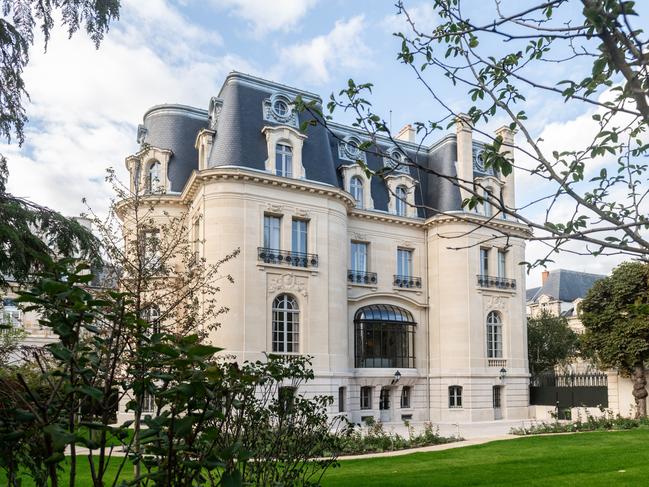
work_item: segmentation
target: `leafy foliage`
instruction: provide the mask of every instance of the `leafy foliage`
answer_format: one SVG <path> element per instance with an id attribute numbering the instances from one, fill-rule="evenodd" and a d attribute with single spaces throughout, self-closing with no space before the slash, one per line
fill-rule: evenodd
<path id="1" fill-rule="evenodd" d="M 29 98 L 23 78 L 23 70 L 29 61 L 29 48 L 33 45 L 36 28 L 43 34 L 46 46 L 58 14 L 70 37 L 82 27 L 98 47 L 112 20 L 119 17 L 120 0 L 50 0 L 45 2 L 37 0 L 1 0 L 0 5 L 2 13 L 0 20 L 0 136 L 11 142 L 14 137 L 20 145 L 24 140 L 24 129 L 27 117 L 23 102 Z M 88 231 L 76 222 L 65 218 L 53 210 L 7 193 L 6 186 L 8 176 L 7 159 L 0 153 L 0 287 L 5 286 L 9 280 L 25 281 L 30 274 L 42 269 L 54 256 L 90 256 L 96 252 L 96 241 Z"/>
<path id="2" fill-rule="evenodd" d="M 552 369 L 557 366 L 566 364 L 574 357 L 577 352 L 579 339 L 577 335 L 569 326 L 566 318 L 561 316 L 555 316 L 543 309 L 539 316 L 527 319 L 528 350 L 529 366 L 531 374 L 537 374 Z"/>
<path id="3" fill-rule="evenodd" d="M 582 321 L 586 330 L 582 338 L 582 346 L 584 353 L 591 356 L 605 367 L 617 368 L 634 378 L 634 395 L 638 409 L 636 414 L 646 416 L 646 389 L 645 368 L 649 360 L 649 265 L 637 262 L 626 262 L 617 267 L 610 276 L 594 283 L 582 303 Z"/>

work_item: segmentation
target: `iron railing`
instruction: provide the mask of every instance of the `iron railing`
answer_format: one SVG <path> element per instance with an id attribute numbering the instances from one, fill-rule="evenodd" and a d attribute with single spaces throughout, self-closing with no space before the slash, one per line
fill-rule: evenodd
<path id="1" fill-rule="evenodd" d="M 504 289 L 508 289 L 512 290 L 516 289 L 516 280 L 501 277 L 484 275 L 478 274 L 477 279 L 478 286 L 482 287 Z"/>
<path id="2" fill-rule="evenodd" d="M 422 282 L 420 277 L 409 276 L 401 275 L 393 275 L 393 286 L 401 288 L 422 288 Z"/>
<path id="3" fill-rule="evenodd" d="M 350 269 L 348 271 L 348 282 L 356 284 L 377 285 L 377 274 L 373 272 L 368 272 Z"/>
<path id="4" fill-rule="evenodd" d="M 259 260 L 265 263 L 287 265 L 297 267 L 317 267 L 319 262 L 318 255 L 306 253 L 281 250 L 262 247 L 258 247 L 258 256 Z"/>
<path id="5" fill-rule="evenodd" d="M 545 373 L 531 376 L 530 385 L 534 387 L 607 387 L 608 375 L 604 372 L 588 372 L 586 373 L 563 374 Z"/>

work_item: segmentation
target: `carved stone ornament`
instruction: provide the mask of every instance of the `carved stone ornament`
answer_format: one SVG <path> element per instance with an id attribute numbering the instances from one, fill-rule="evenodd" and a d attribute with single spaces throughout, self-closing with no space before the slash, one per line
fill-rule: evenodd
<path id="1" fill-rule="evenodd" d="M 147 131 L 146 127 L 144 125 L 140 124 L 139 126 L 138 124 L 137 135 L 137 143 L 141 145 L 143 145 L 144 144 Z"/>
<path id="2" fill-rule="evenodd" d="M 305 278 L 297 276 L 293 274 L 282 274 L 284 275 L 273 276 L 269 276 L 268 293 L 274 293 L 282 291 L 287 291 L 302 295 L 304 297 L 308 296 L 307 287 L 307 282 Z"/>
<path id="3" fill-rule="evenodd" d="M 284 207 L 281 205 L 274 204 L 270 203 L 268 203 L 267 206 L 268 211 L 274 213 L 280 213 L 283 211 Z"/>
<path id="4" fill-rule="evenodd" d="M 301 209 L 300 210 L 299 208 L 295 210 L 295 215 L 301 218 L 303 218 L 308 219 L 310 215 L 308 211 Z"/>
<path id="5" fill-rule="evenodd" d="M 496 296 L 486 296 L 486 300 L 485 303 L 487 308 L 490 309 L 504 310 L 506 306 L 506 301 L 504 297 Z"/>
<path id="6" fill-rule="evenodd" d="M 351 233 L 351 238 L 354 240 L 363 241 L 367 240 L 367 236 L 363 234 L 354 232 Z"/>

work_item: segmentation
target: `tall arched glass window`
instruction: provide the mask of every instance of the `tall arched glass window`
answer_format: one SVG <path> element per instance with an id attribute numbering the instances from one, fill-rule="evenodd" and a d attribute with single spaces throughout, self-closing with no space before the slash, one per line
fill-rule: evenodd
<path id="1" fill-rule="evenodd" d="M 274 299 L 272 307 L 272 351 L 280 353 L 299 353 L 299 308 L 297 302 L 293 296 L 286 294 L 281 294 Z"/>
<path id="2" fill-rule="evenodd" d="M 287 145 L 281 144 L 276 144 L 276 174 L 279 176 L 288 177 L 292 177 L 292 147 Z"/>
<path id="3" fill-rule="evenodd" d="M 361 307 L 355 314 L 354 320 L 355 330 L 355 368 L 415 368 L 415 333 L 416 323 L 412 314 L 408 311 L 395 305 L 383 304 L 375 304 Z"/>
<path id="4" fill-rule="evenodd" d="M 502 322 L 500 314 L 495 311 L 491 311 L 487 317 L 487 358 L 502 358 L 502 352 L 503 348 L 502 343 Z"/>
<path id="5" fill-rule="evenodd" d="M 406 216 L 407 200 L 407 191 L 406 187 L 401 185 L 397 187 L 395 192 L 396 198 L 396 214 L 399 216 Z"/>
<path id="6" fill-rule="evenodd" d="M 364 193 L 363 182 L 359 176 L 353 176 L 350 181 L 350 192 L 356 202 L 356 208 L 363 208 L 364 204 L 363 205 Z"/>
<path id="7" fill-rule="evenodd" d="M 149 166 L 147 177 L 147 192 L 152 193 L 159 191 L 161 187 L 161 164 L 157 161 L 153 161 Z"/>
<path id="8" fill-rule="evenodd" d="M 153 304 L 143 310 L 142 316 L 145 321 L 147 321 L 150 326 L 149 332 L 153 334 L 161 333 L 160 322 L 160 309 L 157 305 Z"/>

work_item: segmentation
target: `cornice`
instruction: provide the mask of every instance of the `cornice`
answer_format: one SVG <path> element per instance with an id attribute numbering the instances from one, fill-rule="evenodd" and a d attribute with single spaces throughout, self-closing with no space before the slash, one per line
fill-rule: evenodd
<path id="1" fill-rule="evenodd" d="M 426 222 L 421 218 L 402 217 L 388 213 L 380 212 L 378 211 L 364 210 L 353 208 L 352 209 L 349 214 L 353 217 L 370 220 L 399 224 L 412 227 L 420 228 L 424 228 Z"/>
<path id="2" fill-rule="evenodd" d="M 532 231 L 528 225 L 507 220 L 497 219 L 484 217 L 468 213 L 463 213 L 456 215 L 436 215 L 429 218 L 425 221 L 424 226 L 428 228 L 434 226 L 455 223 L 465 223 L 478 225 L 488 229 L 502 230 L 502 231 L 518 233 L 521 238 L 528 238 L 532 236 Z"/>

